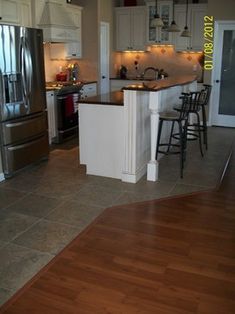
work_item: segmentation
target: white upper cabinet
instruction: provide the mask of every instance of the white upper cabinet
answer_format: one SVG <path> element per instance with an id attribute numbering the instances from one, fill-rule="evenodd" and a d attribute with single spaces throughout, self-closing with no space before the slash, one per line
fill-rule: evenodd
<path id="1" fill-rule="evenodd" d="M 81 58 L 82 56 L 82 12 L 81 7 L 76 6 L 72 5 L 67 5 L 67 10 L 71 17 L 77 29 L 75 30 L 73 35 L 75 40 L 66 44 L 66 58 L 68 59 L 77 58 Z"/>
<path id="2" fill-rule="evenodd" d="M 175 49 L 179 51 L 185 50 L 189 50 L 198 51 L 203 49 L 204 38 L 203 35 L 204 21 L 204 17 L 207 13 L 207 4 L 190 4 L 188 11 L 188 28 L 192 36 L 188 38 L 179 36 L 182 33 L 175 33 L 173 37 L 174 37 L 173 41 L 175 45 Z M 185 26 L 186 10 L 186 5 L 175 5 L 175 20 L 182 32 Z"/>
<path id="3" fill-rule="evenodd" d="M 18 25 L 23 26 L 30 27 L 32 26 L 31 13 L 31 1 L 29 0 L 0 0 L 0 23 L 5 24 Z"/>
<path id="4" fill-rule="evenodd" d="M 116 13 L 116 50 L 120 51 L 133 50 L 145 50 L 146 40 L 146 6 L 137 6 L 135 7 L 124 7 L 115 9 Z"/>
<path id="5" fill-rule="evenodd" d="M 147 42 L 150 44 L 156 43 L 163 44 L 172 44 L 172 34 L 167 31 L 168 26 L 171 24 L 172 19 L 173 5 L 173 1 L 171 0 L 162 1 L 158 1 L 158 9 L 157 11 L 160 17 L 162 18 L 164 25 L 160 31 L 156 33 L 156 29 L 155 27 L 151 27 L 151 23 L 154 18 L 155 12 L 156 11 L 155 6 L 155 1 L 148 1 L 146 0 L 147 8 L 147 27 L 146 25 L 147 33 Z"/>

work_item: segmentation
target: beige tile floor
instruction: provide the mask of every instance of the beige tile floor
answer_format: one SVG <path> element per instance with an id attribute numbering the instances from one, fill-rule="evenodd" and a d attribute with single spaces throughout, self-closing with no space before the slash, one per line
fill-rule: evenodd
<path id="1" fill-rule="evenodd" d="M 0 304 L 2 304 L 21 287 L 89 224 L 107 207 L 127 203 L 149 200 L 179 194 L 190 193 L 215 187 L 219 179 L 235 135 L 235 129 L 223 128 L 209 128 L 209 149 L 205 154 L 204 158 L 201 158 L 196 141 L 189 144 L 186 166 L 183 180 L 179 176 L 179 163 L 178 156 L 166 156 L 160 162 L 160 173 L 158 182 L 148 182 L 145 177 L 136 184 L 123 183 L 118 180 L 86 175 L 84 166 L 79 164 L 77 147 L 72 140 L 61 146 L 56 146 L 51 152 L 49 161 L 41 162 L 22 171 L 14 177 L 0 184 Z"/>

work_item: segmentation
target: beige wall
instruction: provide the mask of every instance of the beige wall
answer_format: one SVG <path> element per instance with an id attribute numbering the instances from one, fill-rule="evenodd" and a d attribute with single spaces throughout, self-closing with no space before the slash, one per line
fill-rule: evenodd
<path id="1" fill-rule="evenodd" d="M 224 1 L 218 0 L 208 0 L 208 13 L 209 15 L 213 15 L 216 20 L 235 20 L 235 0 L 222 0 Z"/>
<path id="2" fill-rule="evenodd" d="M 222 0 L 224 1 L 218 0 L 208 0 L 208 15 L 210 15 L 214 16 L 214 19 L 217 20 L 235 20 L 235 0 Z M 204 79 L 205 83 L 211 83 L 211 71 L 205 71 L 204 75 Z M 214 63 L 216 62 L 214 59 Z"/>

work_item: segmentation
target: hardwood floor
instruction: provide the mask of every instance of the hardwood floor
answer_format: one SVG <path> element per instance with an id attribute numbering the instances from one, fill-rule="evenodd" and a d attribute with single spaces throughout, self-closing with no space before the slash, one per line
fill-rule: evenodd
<path id="1" fill-rule="evenodd" d="M 235 313 L 235 181 L 235 158 L 233 154 L 221 185 L 217 191 L 208 192 L 129 205 L 109 208 L 87 229 L 79 236 L 59 255 L 18 293 L 0 309 L 0 313 L 15 314 L 57 314 L 88 313 L 101 314 L 105 313 L 178 314 L 194 313 L 201 314 L 230 314 Z"/>

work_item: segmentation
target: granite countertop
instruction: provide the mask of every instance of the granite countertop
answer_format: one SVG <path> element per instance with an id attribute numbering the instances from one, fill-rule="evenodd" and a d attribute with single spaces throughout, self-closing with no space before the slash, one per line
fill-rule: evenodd
<path id="1" fill-rule="evenodd" d="M 84 80 L 80 80 L 75 82 L 71 81 L 56 81 L 46 82 L 46 91 L 58 90 L 62 88 L 63 86 L 78 85 L 84 85 L 88 84 L 97 83 L 97 81 L 90 81 Z"/>
<path id="2" fill-rule="evenodd" d="M 81 99 L 77 102 L 80 103 L 90 104 L 94 104 L 101 105 L 99 104 L 106 105 L 124 106 L 123 97 L 123 92 L 121 91 L 115 91 L 113 92 L 112 92 L 95 96 L 86 98 L 87 99 Z"/>
<path id="3" fill-rule="evenodd" d="M 153 81 L 147 82 L 142 82 L 138 84 L 126 85 L 128 86 L 123 87 L 123 90 L 133 90 L 152 91 L 158 91 L 172 87 L 181 85 L 185 85 L 197 80 L 196 76 L 194 75 L 180 75 L 182 76 L 169 77 L 162 80 Z"/>

